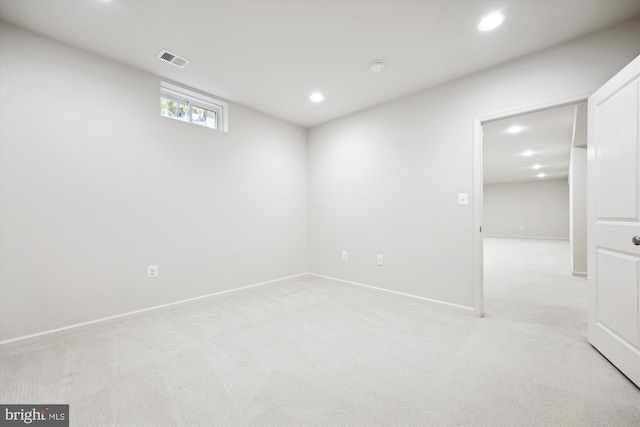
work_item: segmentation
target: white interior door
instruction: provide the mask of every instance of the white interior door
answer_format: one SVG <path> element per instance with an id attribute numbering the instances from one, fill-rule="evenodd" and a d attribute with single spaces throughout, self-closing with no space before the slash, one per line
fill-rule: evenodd
<path id="1" fill-rule="evenodd" d="M 638 57 L 590 97 L 588 103 L 588 278 L 590 292 L 588 338 L 590 343 L 632 381 L 640 388 L 640 129 L 640 57 Z"/>

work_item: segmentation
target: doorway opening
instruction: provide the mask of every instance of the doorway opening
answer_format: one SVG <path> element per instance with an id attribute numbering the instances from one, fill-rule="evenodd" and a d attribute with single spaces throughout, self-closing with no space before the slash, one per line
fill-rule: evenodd
<path id="1" fill-rule="evenodd" d="M 571 273 L 577 276 L 586 275 L 586 101 L 588 94 L 574 98 L 481 118 L 475 120 L 474 175 L 474 244 L 475 312 L 479 317 L 485 314 L 485 279 L 493 295 L 509 296 L 510 289 L 501 287 L 500 278 L 522 284 L 525 294 L 527 286 L 536 286 L 536 276 L 547 274 L 539 269 L 545 262 L 560 275 L 564 270 L 557 264 L 559 256 L 565 263 L 570 256 Z M 544 294 L 544 289 L 538 286 L 537 291 Z"/>

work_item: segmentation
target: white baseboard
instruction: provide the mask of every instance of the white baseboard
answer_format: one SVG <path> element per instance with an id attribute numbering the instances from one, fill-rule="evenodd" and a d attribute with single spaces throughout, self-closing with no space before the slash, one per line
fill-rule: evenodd
<path id="1" fill-rule="evenodd" d="M 531 239 L 552 240 L 556 240 L 569 241 L 569 238 L 559 237 L 547 237 L 541 236 L 509 235 L 499 235 L 483 234 L 483 237 L 496 238 L 504 238 L 527 239 Z"/>
<path id="2" fill-rule="evenodd" d="M 435 306 L 444 307 L 468 314 L 474 314 L 476 310 L 472 307 L 469 307 L 437 300 L 419 296 L 377 287 L 364 284 L 336 278 L 313 273 L 308 273 L 309 276 L 321 278 L 343 283 L 364 287 L 375 290 L 387 292 L 407 297 L 423 300 Z"/>
<path id="3" fill-rule="evenodd" d="M 268 284 L 280 281 L 308 275 L 308 273 L 301 273 L 299 274 L 285 277 L 245 286 L 187 299 L 134 311 L 75 324 L 37 333 L 0 341 L 0 348 L 4 349 L 24 346 L 78 333 L 106 326 L 112 324 L 119 323 L 154 314 L 170 310 L 182 305 L 199 302 L 204 299 L 228 293 Z"/>
<path id="4" fill-rule="evenodd" d="M 572 274 L 573 276 L 582 277 L 587 277 L 587 272 L 577 271 L 572 269 Z M 574 262 L 573 254 L 572 250 L 569 251 L 570 264 L 573 268 Z"/>

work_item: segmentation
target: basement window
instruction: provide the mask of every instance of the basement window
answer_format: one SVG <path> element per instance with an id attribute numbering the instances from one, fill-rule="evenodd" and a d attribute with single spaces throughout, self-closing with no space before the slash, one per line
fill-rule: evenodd
<path id="1" fill-rule="evenodd" d="M 160 113 L 162 116 L 222 131 L 227 132 L 227 113 L 228 108 L 227 104 L 205 95 L 200 94 L 165 82 L 161 82 L 160 99 Z"/>

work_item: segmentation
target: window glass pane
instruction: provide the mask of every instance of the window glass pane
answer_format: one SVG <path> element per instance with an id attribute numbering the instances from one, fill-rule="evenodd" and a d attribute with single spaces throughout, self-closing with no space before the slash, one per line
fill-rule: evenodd
<path id="1" fill-rule="evenodd" d="M 206 120 L 207 126 L 213 128 L 217 128 L 217 116 L 216 112 L 211 111 L 207 111 Z"/>
<path id="2" fill-rule="evenodd" d="M 212 128 L 217 128 L 216 113 L 201 107 L 196 106 L 192 106 L 192 112 L 191 119 L 192 123 L 203 125 Z"/>
<path id="3" fill-rule="evenodd" d="M 202 125 L 206 124 L 206 120 L 205 113 L 206 115 L 206 110 L 200 107 L 194 106 L 192 106 L 192 112 L 191 119 L 192 123 L 200 124 Z"/>
<path id="4" fill-rule="evenodd" d="M 178 103 L 178 109 L 177 107 L 176 117 L 181 118 L 186 121 L 187 117 L 188 106 L 182 103 Z"/>
<path id="5" fill-rule="evenodd" d="M 186 120 L 187 118 L 188 105 L 178 101 L 162 97 L 161 96 L 160 103 L 161 115 L 168 117 L 176 118 L 182 120 Z"/>

